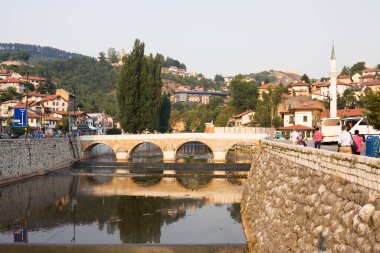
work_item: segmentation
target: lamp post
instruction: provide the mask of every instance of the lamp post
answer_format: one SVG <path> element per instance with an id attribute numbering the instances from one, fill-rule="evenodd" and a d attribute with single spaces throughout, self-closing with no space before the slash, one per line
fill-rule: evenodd
<path id="1" fill-rule="evenodd" d="M 25 104 L 26 112 L 26 124 L 25 139 L 27 139 L 28 129 L 28 101 L 29 85 L 29 74 L 28 72 L 24 75 L 26 75 L 26 106 Z"/>

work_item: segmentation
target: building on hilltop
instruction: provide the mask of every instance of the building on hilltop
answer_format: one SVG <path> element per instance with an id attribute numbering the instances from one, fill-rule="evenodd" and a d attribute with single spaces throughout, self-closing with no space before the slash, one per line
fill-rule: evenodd
<path id="1" fill-rule="evenodd" d="M 174 101 L 172 102 L 192 103 L 199 103 L 208 104 L 211 98 L 214 97 L 221 97 L 226 102 L 228 98 L 228 94 L 224 92 L 220 92 L 200 91 L 193 91 L 186 90 L 182 91 L 176 91 L 173 97 Z"/>
<path id="2" fill-rule="evenodd" d="M 308 96 L 310 95 L 309 86 L 310 88 L 309 84 L 308 84 L 303 81 L 302 81 L 289 85 L 288 91 L 290 96 Z"/>
<path id="3" fill-rule="evenodd" d="M 275 89 L 276 87 L 275 85 L 271 83 L 266 83 L 268 84 L 264 84 L 258 87 L 259 95 L 259 99 L 261 100 L 263 99 L 263 95 L 264 93 L 268 93 L 269 91 L 269 89 Z"/>

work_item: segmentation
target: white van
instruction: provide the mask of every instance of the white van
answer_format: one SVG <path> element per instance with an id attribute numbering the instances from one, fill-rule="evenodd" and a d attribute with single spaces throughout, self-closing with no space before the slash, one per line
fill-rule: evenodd
<path id="1" fill-rule="evenodd" d="M 380 131 L 378 130 L 376 130 L 371 126 L 367 124 L 367 119 L 363 117 L 357 116 L 359 117 L 352 117 L 344 118 L 343 120 L 343 124 L 345 125 L 349 125 L 350 127 L 350 133 L 353 134 L 354 134 L 355 130 L 359 130 L 359 134 L 362 135 L 366 136 L 369 135 L 380 135 Z"/>
<path id="2" fill-rule="evenodd" d="M 342 128 L 342 123 L 339 117 L 335 117 L 337 118 L 324 118 L 316 123 L 315 125 L 316 129 L 318 127 L 320 130 L 322 134 L 323 138 L 322 143 L 331 142 L 338 142 L 339 138 L 339 136 L 342 131 L 341 126 Z"/>

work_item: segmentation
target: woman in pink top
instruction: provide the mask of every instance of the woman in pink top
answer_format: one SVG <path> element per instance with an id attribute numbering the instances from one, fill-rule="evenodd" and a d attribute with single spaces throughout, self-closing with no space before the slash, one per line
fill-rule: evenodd
<path id="1" fill-rule="evenodd" d="M 315 141 L 314 146 L 315 148 L 320 149 L 321 145 L 321 140 L 322 142 L 323 137 L 320 131 L 319 132 L 319 128 L 316 128 L 316 130 L 313 135 L 313 140 Z"/>
<path id="2" fill-rule="evenodd" d="M 355 153 L 356 155 L 360 155 L 363 147 L 363 151 L 365 151 L 365 146 L 363 140 L 363 138 L 359 136 L 359 130 L 355 130 L 355 135 L 353 135 L 353 138 L 355 142 L 356 143 L 358 148 L 356 152 Z"/>

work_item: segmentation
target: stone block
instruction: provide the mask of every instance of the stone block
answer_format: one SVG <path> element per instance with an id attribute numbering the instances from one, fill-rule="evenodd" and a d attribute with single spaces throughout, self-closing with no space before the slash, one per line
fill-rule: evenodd
<path id="1" fill-rule="evenodd" d="M 361 208 L 359 212 L 359 216 L 361 220 L 362 221 L 367 224 L 370 220 L 372 215 L 375 210 L 375 209 L 374 205 L 370 204 L 366 204 Z"/>

